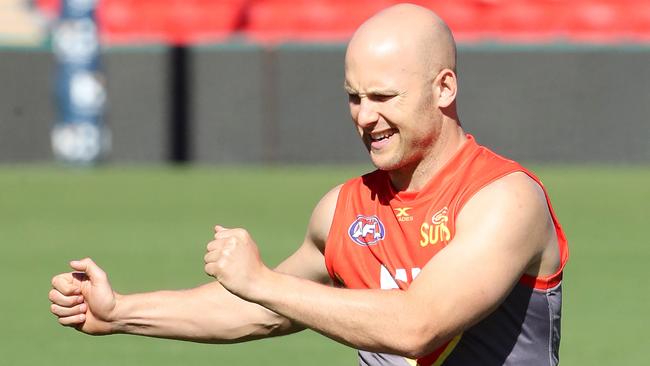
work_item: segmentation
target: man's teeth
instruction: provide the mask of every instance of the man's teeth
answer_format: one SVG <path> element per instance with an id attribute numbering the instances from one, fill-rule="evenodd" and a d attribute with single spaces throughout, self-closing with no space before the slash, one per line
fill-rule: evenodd
<path id="1" fill-rule="evenodd" d="M 371 136 L 371 139 L 374 141 L 380 141 L 384 139 L 388 138 L 394 134 L 394 132 L 390 131 L 392 132 L 387 132 L 379 135 L 375 135 Z"/>

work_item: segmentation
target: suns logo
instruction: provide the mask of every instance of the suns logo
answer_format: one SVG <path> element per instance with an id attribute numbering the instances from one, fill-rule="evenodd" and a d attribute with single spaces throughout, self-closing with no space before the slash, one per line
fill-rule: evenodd
<path id="1" fill-rule="evenodd" d="M 429 245 L 434 245 L 440 243 L 447 243 L 451 238 L 451 232 L 448 226 L 448 208 L 445 207 L 432 215 L 430 224 L 426 222 L 422 224 L 420 229 L 421 239 L 420 243 L 421 247 L 425 247 Z"/>
<path id="2" fill-rule="evenodd" d="M 364 246 L 372 245 L 385 238 L 385 229 L 383 224 L 377 216 L 369 216 L 357 215 L 356 219 L 350 226 L 348 232 L 349 235 L 352 240 L 359 245 Z"/>

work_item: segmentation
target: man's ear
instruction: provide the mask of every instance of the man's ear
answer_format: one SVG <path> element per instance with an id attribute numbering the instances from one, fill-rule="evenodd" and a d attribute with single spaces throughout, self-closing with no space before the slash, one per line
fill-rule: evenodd
<path id="1" fill-rule="evenodd" d="M 457 92 L 457 79 L 456 75 L 454 71 L 450 69 L 443 69 L 436 78 L 438 82 L 434 84 L 437 89 L 436 91 L 438 95 L 438 105 L 440 108 L 444 108 L 448 107 L 453 104 L 456 98 Z"/>

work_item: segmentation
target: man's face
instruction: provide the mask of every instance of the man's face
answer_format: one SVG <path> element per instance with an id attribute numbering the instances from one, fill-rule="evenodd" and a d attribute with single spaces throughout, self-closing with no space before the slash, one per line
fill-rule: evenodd
<path id="1" fill-rule="evenodd" d="M 440 130 L 441 118 L 434 92 L 434 80 L 437 76 L 426 72 L 422 63 L 409 56 L 409 52 L 403 52 L 398 45 L 390 43 L 373 47 L 351 47 L 346 56 L 346 75 L 345 88 L 349 96 L 349 105 L 352 118 L 363 141 L 370 154 L 372 162 L 377 168 L 388 171 L 417 166 L 434 145 Z"/>

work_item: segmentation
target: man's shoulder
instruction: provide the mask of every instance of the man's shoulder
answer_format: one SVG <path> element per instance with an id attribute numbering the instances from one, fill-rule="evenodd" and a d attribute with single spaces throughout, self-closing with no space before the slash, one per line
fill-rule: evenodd
<path id="1" fill-rule="evenodd" d="M 350 194 L 354 195 L 359 194 L 359 190 L 365 190 L 372 191 L 382 183 L 386 181 L 386 172 L 376 170 L 350 179 L 334 187 L 324 194 L 312 212 L 312 216 L 309 227 L 310 233 L 323 242 L 327 239 L 341 196 L 344 196 L 343 200 L 348 199 Z"/>
<path id="2" fill-rule="evenodd" d="M 539 182 L 524 171 L 514 171 L 492 181 L 479 190 L 468 200 L 459 213 L 457 221 L 459 232 L 465 229 L 474 230 L 479 222 L 495 226 L 502 226 L 505 222 L 510 230 L 530 230 L 534 227 L 541 228 L 540 230 L 553 228 L 553 223 L 549 210 L 549 204 L 545 193 Z"/>
<path id="3" fill-rule="evenodd" d="M 481 189 L 480 192 L 484 195 L 494 196 L 500 199 L 507 197 L 525 197 L 531 200 L 546 203 L 546 198 L 545 193 L 536 178 L 527 171 L 525 170 L 515 170 L 504 175 L 494 180 Z"/>
<path id="4" fill-rule="evenodd" d="M 334 216 L 340 191 L 343 184 L 341 184 L 334 187 L 324 194 L 313 210 L 308 228 L 308 236 L 316 243 L 323 247 L 328 236 Z"/>

